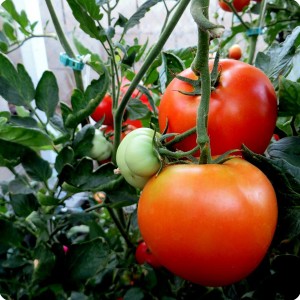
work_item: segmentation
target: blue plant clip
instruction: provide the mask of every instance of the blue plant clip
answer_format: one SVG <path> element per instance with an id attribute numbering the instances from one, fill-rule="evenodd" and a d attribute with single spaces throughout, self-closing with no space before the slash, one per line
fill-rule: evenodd
<path id="1" fill-rule="evenodd" d="M 76 60 L 78 59 L 71 58 L 65 53 L 61 53 L 60 56 L 60 62 L 65 66 L 71 67 L 73 70 L 80 71 L 84 68 L 84 63 L 80 60 Z M 80 59 L 80 55 L 78 58 Z"/>
<path id="2" fill-rule="evenodd" d="M 263 33 L 263 29 L 260 27 L 253 27 L 255 28 L 251 28 L 246 31 L 246 35 L 248 36 L 252 36 L 259 35 Z"/>

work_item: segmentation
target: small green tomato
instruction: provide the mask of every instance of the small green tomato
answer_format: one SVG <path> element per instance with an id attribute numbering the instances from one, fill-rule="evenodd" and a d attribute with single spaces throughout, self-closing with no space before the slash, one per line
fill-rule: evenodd
<path id="1" fill-rule="evenodd" d="M 121 173 L 129 184 L 137 188 L 142 189 L 149 179 L 160 169 L 161 163 L 158 156 L 153 147 L 153 142 L 154 130 L 147 128 L 139 128 L 134 130 L 127 135 L 125 137 L 120 144 L 117 151 L 116 157 L 116 161 L 119 169 Z M 156 133 L 156 137 L 160 137 L 160 133 Z"/>
<path id="2" fill-rule="evenodd" d="M 93 145 L 90 151 L 89 156 L 94 159 L 98 161 L 102 161 L 107 159 L 111 157 L 113 147 L 111 142 L 107 140 L 104 136 L 103 132 L 98 129 L 95 129 L 95 133 L 93 139 Z"/>

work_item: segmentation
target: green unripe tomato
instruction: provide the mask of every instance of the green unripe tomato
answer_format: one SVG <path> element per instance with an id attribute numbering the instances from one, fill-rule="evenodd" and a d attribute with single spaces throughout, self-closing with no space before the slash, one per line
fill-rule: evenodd
<path id="1" fill-rule="evenodd" d="M 137 188 L 142 189 L 146 183 L 154 174 L 158 172 L 161 163 L 153 147 L 153 142 L 154 130 L 147 128 L 139 128 L 134 130 L 127 135 L 125 137 L 120 144 L 117 151 L 116 157 L 116 161 L 119 169 L 121 173 L 124 177 L 127 182 L 133 186 Z M 156 137 L 160 137 L 160 133 L 156 133 Z"/>
<path id="2" fill-rule="evenodd" d="M 95 129 L 95 133 L 92 141 L 93 145 L 90 151 L 89 156 L 94 159 L 98 161 L 106 160 L 110 157 L 112 153 L 113 147 L 112 143 L 105 138 L 103 132 L 98 129 Z"/>

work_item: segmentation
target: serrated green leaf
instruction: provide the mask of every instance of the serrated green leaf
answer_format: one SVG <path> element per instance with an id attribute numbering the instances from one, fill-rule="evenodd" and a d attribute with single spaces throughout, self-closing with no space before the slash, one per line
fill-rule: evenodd
<path id="1" fill-rule="evenodd" d="M 0 95 L 6 100 L 10 103 L 21 106 L 29 106 L 34 97 L 35 90 L 31 79 L 24 67 L 24 66 L 19 64 L 16 70 L 13 65 L 10 61 L 5 55 L 0 53 Z"/>
<path id="2" fill-rule="evenodd" d="M 97 80 L 93 80 L 90 86 L 86 90 L 85 94 L 76 90 L 73 94 L 72 99 L 72 104 L 74 105 L 73 110 L 69 108 L 65 104 L 61 103 L 62 114 L 64 119 L 65 125 L 68 128 L 76 128 L 78 124 L 84 120 L 91 115 L 105 95 L 107 91 L 109 83 L 109 76 L 106 70 Z M 95 97 L 91 99 L 88 98 L 95 95 Z M 76 100 L 79 103 L 75 103 Z"/>
<path id="3" fill-rule="evenodd" d="M 10 202 L 15 213 L 18 216 L 26 218 L 31 213 L 39 208 L 39 205 L 37 200 L 34 194 L 10 194 Z"/>
<path id="4" fill-rule="evenodd" d="M 96 273 L 105 268 L 108 263 L 109 259 L 109 255 L 110 251 L 108 246 L 102 238 L 98 238 L 84 243 L 71 245 L 66 256 L 66 274 L 68 274 L 68 281 L 77 284 L 83 283 L 90 278 L 97 274 Z"/>
<path id="5" fill-rule="evenodd" d="M 25 170 L 30 177 L 34 180 L 42 182 L 45 182 L 51 177 L 52 173 L 52 169 L 47 161 L 41 158 L 36 152 L 32 151 L 26 153 L 23 157 L 21 162 Z"/>
<path id="6" fill-rule="evenodd" d="M 268 49 L 266 53 L 260 52 L 257 55 L 255 62 L 255 66 L 259 68 L 270 78 L 272 82 L 276 85 L 279 77 L 279 75 L 285 76 L 290 70 L 292 61 L 295 54 L 297 50 L 297 48 L 300 44 L 300 26 L 294 29 L 292 33 L 288 36 L 284 42 L 280 44 L 275 43 L 271 45 Z"/>
<path id="7" fill-rule="evenodd" d="M 55 161 L 55 168 L 58 173 L 60 173 L 65 165 L 67 164 L 71 164 L 74 158 L 74 152 L 72 148 L 68 146 L 66 147 L 64 147 L 58 154 Z"/>
<path id="8" fill-rule="evenodd" d="M 45 71 L 39 81 L 36 89 L 35 98 L 37 108 L 44 112 L 46 114 L 48 121 L 54 114 L 59 101 L 59 91 L 57 82 L 55 76 L 52 72 L 48 71 Z"/>
<path id="9" fill-rule="evenodd" d="M 294 82 L 283 77 L 280 77 L 279 84 L 279 115 L 282 116 L 295 116 L 300 113 L 300 83 L 298 82 Z"/>
<path id="10" fill-rule="evenodd" d="M 22 158 L 28 150 L 29 148 L 19 144 L 12 142 L 0 139 L 0 166 L 5 166 L 7 165 L 2 163 L 6 161 L 7 164 L 13 167 L 18 166 L 16 165 L 20 164 Z"/>
<path id="11" fill-rule="evenodd" d="M 175 75 L 179 73 L 185 69 L 185 66 L 181 59 L 174 54 L 172 53 L 164 52 L 161 54 L 162 60 L 162 68 L 160 71 L 160 78 L 161 88 L 162 92 L 163 92 L 171 81 L 175 76 Z"/>
<path id="12" fill-rule="evenodd" d="M 127 117 L 132 120 L 142 119 L 142 118 L 146 117 L 149 112 L 148 106 L 143 103 L 142 103 L 140 99 L 132 98 L 129 102 L 127 106 Z"/>
<path id="13" fill-rule="evenodd" d="M 90 16 L 88 10 L 87 12 L 86 8 L 81 5 L 82 0 L 67 0 L 68 3 L 76 20 L 78 21 L 82 30 L 91 37 L 103 41 L 103 35 L 96 24 L 94 19 Z M 97 5 L 97 9 L 99 10 L 99 8 Z M 87 1 L 91 2 L 91 0 Z"/>
<path id="14" fill-rule="evenodd" d="M 83 157 L 76 166 L 65 165 L 59 177 L 61 183 L 65 182 L 72 186 L 76 187 L 82 191 L 96 191 L 103 190 L 113 184 L 114 181 L 118 180 L 122 176 L 114 174 L 115 165 L 109 164 L 102 165 L 95 170 L 93 170 L 93 160 L 86 157 Z"/>
<path id="15" fill-rule="evenodd" d="M 147 0 L 142 4 L 134 14 L 130 17 L 125 25 L 123 33 L 123 36 L 127 31 L 140 23 L 140 21 L 151 8 L 152 7 L 161 1 L 162 0 Z"/>
<path id="16" fill-rule="evenodd" d="M 95 127 L 89 124 L 85 126 L 76 134 L 72 145 L 74 152 L 75 157 L 78 157 L 87 156 L 87 153 L 89 153 L 93 145 L 93 139 L 95 132 Z"/>
<path id="17" fill-rule="evenodd" d="M 26 146 L 36 149 L 48 149 L 52 144 L 50 137 L 43 132 L 38 129 L 34 128 L 27 128 L 6 124 L 1 126 L 0 127 L 0 139 L 12 142 Z"/>

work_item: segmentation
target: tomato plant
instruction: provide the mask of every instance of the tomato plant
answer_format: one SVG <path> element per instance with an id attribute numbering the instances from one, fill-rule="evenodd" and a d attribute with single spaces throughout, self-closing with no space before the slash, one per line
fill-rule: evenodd
<path id="1" fill-rule="evenodd" d="M 232 59 L 239 60 L 242 56 L 242 51 L 241 47 L 237 44 L 235 44 L 231 46 L 228 51 L 228 57 Z"/>
<path id="2" fill-rule="evenodd" d="M 250 0 L 233 0 L 232 3 L 237 12 L 240 12 L 246 7 L 250 4 Z M 219 0 L 219 6 L 225 11 L 231 12 L 231 8 L 224 2 L 225 1 Z"/>
<path id="3" fill-rule="evenodd" d="M 161 265 L 157 259 L 150 250 L 144 241 L 143 241 L 139 243 L 136 249 L 135 254 L 136 261 L 140 264 L 148 263 L 150 265 L 154 268 L 159 268 Z"/>
<path id="4" fill-rule="evenodd" d="M 138 128 L 138 129 L 131 131 L 128 135 L 124 137 L 117 151 L 116 161 L 119 169 L 121 173 L 124 177 L 128 183 L 137 188 L 142 188 L 152 175 L 154 175 L 160 168 L 161 164 L 158 155 L 154 150 L 153 139 L 154 135 L 159 138 L 160 134 L 149 128 Z"/>
<path id="5" fill-rule="evenodd" d="M 161 264 L 179 276 L 202 285 L 215 286 L 227 285 L 245 278 L 257 267 L 266 254 L 272 240 L 277 222 L 277 204 L 275 192 L 267 177 L 258 169 L 246 161 L 236 158 L 228 161 L 222 165 L 180 165 L 170 166 L 163 170 L 158 176 L 151 179 L 144 188 L 138 205 L 138 221 L 142 236 Z"/>
<path id="6" fill-rule="evenodd" d="M 273 85 L 265 74 L 260 70 L 243 62 L 228 59 L 220 60 L 219 67 L 220 75 L 211 94 L 209 114 L 208 117 L 208 132 L 210 137 L 212 153 L 214 155 L 218 155 L 233 149 L 241 149 L 242 144 L 244 144 L 253 151 L 257 153 L 263 153 L 267 147 L 272 137 L 276 122 L 277 114 L 277 97 Z M 167 132 L 181 133 L 196 126 L 196 118 L 197 108 L 201 99 L 200 95 L 187 95 L 182 93 L 193 92 L 193 85 L 175 77 L 168 86 L 161 100 L 159 108 L 159 122 L 160 130 L 163 131 L 168 124 Z M 192 134 L 174 146 L 178 149 L 186 151 L 193 149 L 196 145 L 196 135 Z M 189 68 L 179 75 L 192 79 L 196 79 L 195 75 Z M 211 69 L 213 64 L 211 60 L 210 67 Z"/>

